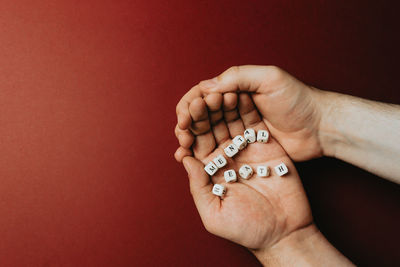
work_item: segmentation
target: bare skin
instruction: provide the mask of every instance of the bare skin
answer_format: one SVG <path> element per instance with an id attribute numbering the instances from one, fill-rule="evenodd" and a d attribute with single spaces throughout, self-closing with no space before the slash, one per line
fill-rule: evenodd
<path id="1" fill-rule="evenodd" d="M 397 161 L 400 156 L 400 106 L 375 102 L 346 95 L 322 91 L 306 85 L 284 71 L 274 66 L 242 66 L 231 68 L 215 78 L 201 82 L 190 90 L 177 105 L 178 124 L 174 130 L 180 145 L 175 154 L 177 161 L 182 162 L 188 172 L 192 194 L 205 226 L 210 232 L 248 247 L 265 266 L 347 266 L 352 264 L 325 239 L 312 222 L 312 218 L 303 188 L 291 160 L 302 161 L 322 156 L 331 156 L 348 162 L 400 184 L 400 166 Z M 254 167 L 259 164 L 268 164 L 273 166 L 282 161 L 289 167 L 290 173 L 283 179 L 273 174 L 270 178 L 253 177 L 248 180 L 241 179 L 238 183 L 228 184 L 228 192 L 223 201 L 211 194 L 212 184 L 223 182 L 222 169 L 210 180 L 202 167 L 219 154 L 235 135 L 243 133 L 244 128 L 249 128 L 268 129 L 273 137 L 268 144 L 252 144 L 229 162 L 229 167 L 237 170 L 242 163 L 250 163 Z"/>
<path id="2" fill-rule="evenodd" d="M 324 264 L 330 262 L 342 265 L 351 265 L 351 263 L 329 244 L 313 224 L 310 208 L 298 174 L 292 162 L 286 153 L 276 140 L 271 137 L 267 144 L 255 143 L 250 144 L 233 158 L 228 160 L 227 166 L 217 172 L 211 179 L 203 169 L 206 164 L 219 154 L 224 154 L 223 149 L 231 142 L 231 138 L 244 132 L 245 128 L 268 129 L 264 122 L 259 115 L 249 95 L 240 93 L 238 102 L 236 94 L 226 94 L 223 100 L 220 94 L 211 94 L 204 99 L 196 98 L 190 103 L 188 108 L 191 119 L 190 130 L 194 135 L 193 156 L 188 155 L 183 158 L 183 163 L 188 173 L 191 191 L 198 211 L 207 230 L 212 233 L 247 247 L 265 264 L 279 266 L 290 263 L 295 256 L 296 262 L 306 266 Z M 283 177 L 278 177 L 272 169 L 271 177 L 263 178 L 253 175 L 250 179 L 246 180 L 239 178 L 239 182 L 227 184 L 227 194 L 221 199 L 210 192 L 214 183 L 225 184 L 223 175 L 223 171 L 227 169 L 239 169 L 241 165 L 245 163 L 251 165 L 255 169 L 259 164 L 275 166 L 282 162 L 286 163 L 290 172 Z M 311 248 L 318 243 L 324 244 L 317 250 Z M 324 248 L 327 252 L 322 260 L 319 255 L 323 252 Z M 309 250 L 303 251 L 309 245 Z"/>
<path id="3" fill-rule="evenodd" d="M 185 156 L 189 153 L 189 149 L 193 142 L 193 137 L 188 129 L 192 120 L 188 114 L 187 103 L 192 101 L 196 97 L 200 97 L 214 92 L 218 93 L 235 92 L 243 91 L 252 93 L 252 99 L 262 117 L 263 122 L 269 129 L 271 133 L 283 147 L 292 160 L 302 161 L 321 156 L 323 155 L 323 148 L 320 141 L 318 129 L 321 118 L 321 112 L 313 93 L 314 89 L 304 84 L 289 74 L 275 67 L 243 66 L 229 69 L 216 78 L 201 82 L 187 93 L 177 105 L 177 109 L 178 123 L 176 129 L 176 133 Z M 178 156 L 177 161 L 182 160 Z"/>
<path id="4" fill-rule="evenodd" d="M 187 106 L 194 98 L 208 95 L 212 93 L 249 92 L 265 124 L 269 129 L 271 133 L 282 146 L 292 160 L 297 161 L 302 161 L 322 156 L 331 156 L 348 162 L 394 182 L 400 183 L 400 165 L 398 161 L 400 154 L 400 105 L 381 103 L 341 94 L 323 91 L 304 84 L 286 72 L 275 66 L 240 66 L 230 68 L 215 78 L 201 82 L 190 90 L 181 100 L 177 106 L 178 123 L 175 132 L 181 146 L 176 153 L 176 160 L 181 161 L 184 156 L 191 155 L 190 147 L 193 143 L 194 137 L 188 129 L 191 123 L 191 118 Z"/>

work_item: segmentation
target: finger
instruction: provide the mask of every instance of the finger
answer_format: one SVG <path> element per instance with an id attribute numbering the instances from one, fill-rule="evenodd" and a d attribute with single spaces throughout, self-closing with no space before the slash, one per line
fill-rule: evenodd
<path id="1" fill-rule="evenodd" d="M 192 156 L 193 154 L 191 150 L 190 149 L 182 148 L 184 147 L 179 147 L 174 154 L 174 156 L 176 160 L 176 161 L 181 162 L 182 162 L 183 158 L 187 156 Z"/>
<path id="2" fill-rule="evenodd" d="M 203 213 L 211 203 L 213 201 L 219 201 L 219 198 L 212 194 L 212 189 L 213 185 L 208 175 L 204 170 L 204 165 L 198 160 L 192 157 L 188 156 L 183 158 L 182 162 L 188 174 L 189 181 L 190 187 L 190 191 L 192 195 L 197 208 L 198 208 L 200 214 L 204 214 Z"/>
<path id="3" fill-rule="evenodd" d="M 192 145 L 194 141 L 194 137 L 190 130 L 184 130 L 180 129 L 178 125 L 176 125 L 175 130 L 175 134 L 179 142 L 180 146 L 189 149 L 191 145 Z"/>
<path id="4" fill-rule="evenodd" d="M 263 122 L 260 115 L 259 115 L 258 111 L 255 106 L 252 99 L 249 94 L 245 93 L 240 93 L 239 96 L 238 108 L 240 116 L 242 120 L 245 127 L 246 128 L 256 128 L 259 124 Z"/>
<path id="5" fill-rule="evenodd" d="M 223 116 L 221 108 L 223 98 L 222 94 L 210 94 L 203 98 L 207 106 L 209 113 L 210 121 L 212 125 L 217 123 L 223 119 Z"/>
<path id="6" fill-rule="evenodd" d="M 237 94 L 235 93 L 225 93 L 224 96 L 223 106 L 224 114 L 224 119 L 229 130 L 230 137 L 233 138 L 237 135 L 242 134 L 243 134 L 244 130 L 244 126 L 237 109 Z"/>
<path id="7" fill-rule="evenodd" d="M 194 136 L 198 136 L 206 133 L 210 131 L 210 124 L 208 115 L 208 111 L 204 100 L 201 98 L 196 98 L 190 103 L 189 108 L 190 115 L 192 119 L 192 123 L 190 127 L 190 129 Z"/>
<path id="8" fill-rule="evenodd" d="M 211 131 L 207 108 L 205 102 L 202 98 L 196 98 L 191 102 L 189 106 L 189 110 L 192 120 L 192 124 L 190 128 L 192 132 L 196 137 L 193 146 L 193 151 L 196 158 L 201 159 L 205 157 L 213 151 L 215 147 L 215 140 L 212 131 Z"/>
<path id="9" fill-rule="evenodd" d="M 274 82 L 277 81 L 282 80 L 282 77 L 286 75 L 286 72 L 275 66 L 264 66 L 246 65 L 244 66 L 235 66 L 228 69 L 217 77 L 211 80 L 201 82 L 199 88 L 204 92 L 208 93 L 217 92 L 221 93 L 242 91 L 251 92 L 260 92 L 268 89 L 269 86 L 273 86 Z M 268 86 L 261 86 L 266 85 Z"/>
<path id="10" fill-rule="evenodd" d="M 178 126 L 182 129 L 186 129 L 190 126 L 191 122 L 191 120 L 188 108 L 189 108 L 189 102 L 185 99 L 182 98 L 178 103 L 176 107 L 176 111 L 178 123 Z"/>
<path id="11" fill-rule="evenodd" d="M 203 93 L 198 85 L 197 85 L 193 87 L 181 98 L 176 107 L 176 111 L 178 122 L 178 126 L 183 130 L 187 129 L 190 127 L 191 123 L 191 118 L 189 110 L 189 106 L 190 104 L 195 98 L 204 96 L 203 95 Z"/>
<path id="12" fill-rule="evenodd" d="M 209 94 L 211 95 L 207 95 L 204 99 L 207 105 L 209 112 L 210 121 L 212 128 L 213 133 L 217 144 L 220 144 L 229 139 L 229 131 L 223 117 L 223 108 L 222 110 L 223 95 L 221 94 Z"/>

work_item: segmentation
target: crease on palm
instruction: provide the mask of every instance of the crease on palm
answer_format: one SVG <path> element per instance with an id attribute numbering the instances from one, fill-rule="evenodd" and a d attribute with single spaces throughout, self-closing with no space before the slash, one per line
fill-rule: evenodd
<path id="1" fill-rule="evenodd" d="M 265 242 L 271 242 L 279 236 L 284 235 L 294 227 L 287 227 L 292 220 L 288 220 L 293 209 L 282 204 L 298 205 L 284 198 L 292 198 L 297 201 L 296 191 L 304 195 L 301 183 L 294 166 L 286 152 L 272 135 L 266 144 L 256 143 L 248 144 L 248 146 L 233 158 L 228 158 L 228 165 L 211 177 L 212 183 L 224 183 L 223 171 L 232 168 L 237 171 L 242 164 L 246 163 L 254 167 L 263 164 L 269 165 L 271 169 L 279 163 L 284 162 L 289 165 L 289 175 L 282 178 L 277 176 L 264 178 L 257 177 L 255 173 L 249 180 L 238 179 L 240 181 L 228 185 L 228 191 L 226 197 L 222 200 L 216 197 L 208 203 L 208 208 L 202 208 L 202 215 L 213 221 L 204 224 L 209 225 L 217 224 L 215 227 L 222 227 L 216 218 L 222 218 L 226 221 L 232 220 L 226 216 L 234 214 L 242 223 L 250 218 L 242 218 L 250 212 L 246 205 L 252 205 L 252 216 L 261 216 L 266 220 L 259 225 L 252 225 L 256 228 L 263 227 L 269 229 L 263 231 Z M 194 115 L 192 128 L 195 136 L 195 142 L 193 146 L 194 157 L 205 165 L 219 154 L 224 154 L 223 149 L 231 142 L 232 138 L 238 134 L 242 135 L 245 128 L 263 129 L 268 130 L 267 126 L 255 107 L 246 106 L 239 101 L 247 98 L 238 98 L 234 108 L 227 108 L 221 103 L 219 109 L 214 108 L 211 112 L 206 105 L 198 100 L 195 106 L 204 110 Z M 225 228 L 214 233 L 234 241 L 236 237 L 224 235 Z M 307 205 L 301 196 L 299 206 Z M 253 235 L 255 240 L 261 241 L 257 235 Z M 242 196 L 248 203 L 240 202 Z M 252 244 L 260 245 L 256 241 Z M 214 137 L 218 136 L 219 140 Z M 240 204 L 239 206 L 233 204 Z"/>

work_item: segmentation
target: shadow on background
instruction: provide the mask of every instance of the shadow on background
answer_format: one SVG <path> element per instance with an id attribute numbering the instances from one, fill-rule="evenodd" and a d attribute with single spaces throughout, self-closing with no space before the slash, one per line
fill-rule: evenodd
<path id="1" fill-rule="evenodd" d="M 399 242 L 400 237 L 398 228 L 400 219 L 399 209 L 400 197 L 400 187 L 390 182 L 363 170 L 339 160 L 331 158 L 321 158 L 314 160 L 295 164 L 301 177 L 311 205 L 315 222 L 321 231 L 334 246 L 338 248 L 357 265 L 366 266 L 395 266 L 398 261 L 398 251 L 395 244 Z"/>

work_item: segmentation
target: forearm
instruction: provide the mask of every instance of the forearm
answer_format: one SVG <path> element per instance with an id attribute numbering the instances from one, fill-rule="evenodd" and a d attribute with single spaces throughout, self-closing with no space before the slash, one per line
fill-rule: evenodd
<path id="1" fill-rule="evenodd" d="M 351 96 L 335 93 L 316 90 L 316 98 L 319 104 L 321 112 L 321 116 L 319 136 L 324 155 L 335 157 L 365 169 L 380 176 L 391 180 L 400 184 L 400 106 L 396 105 L 380 103 Z"/>
<path id="2" fill-rule="evenodd" d="M 330 244 L 316 227 L 313 223 L 312 225 L 294 232 L 285 237 L 272 247 L 266 250 L 262 250 L 252 251 L 261 263 L 265 266 L 354 266 L 351 262 L 338 251 Z"/>

